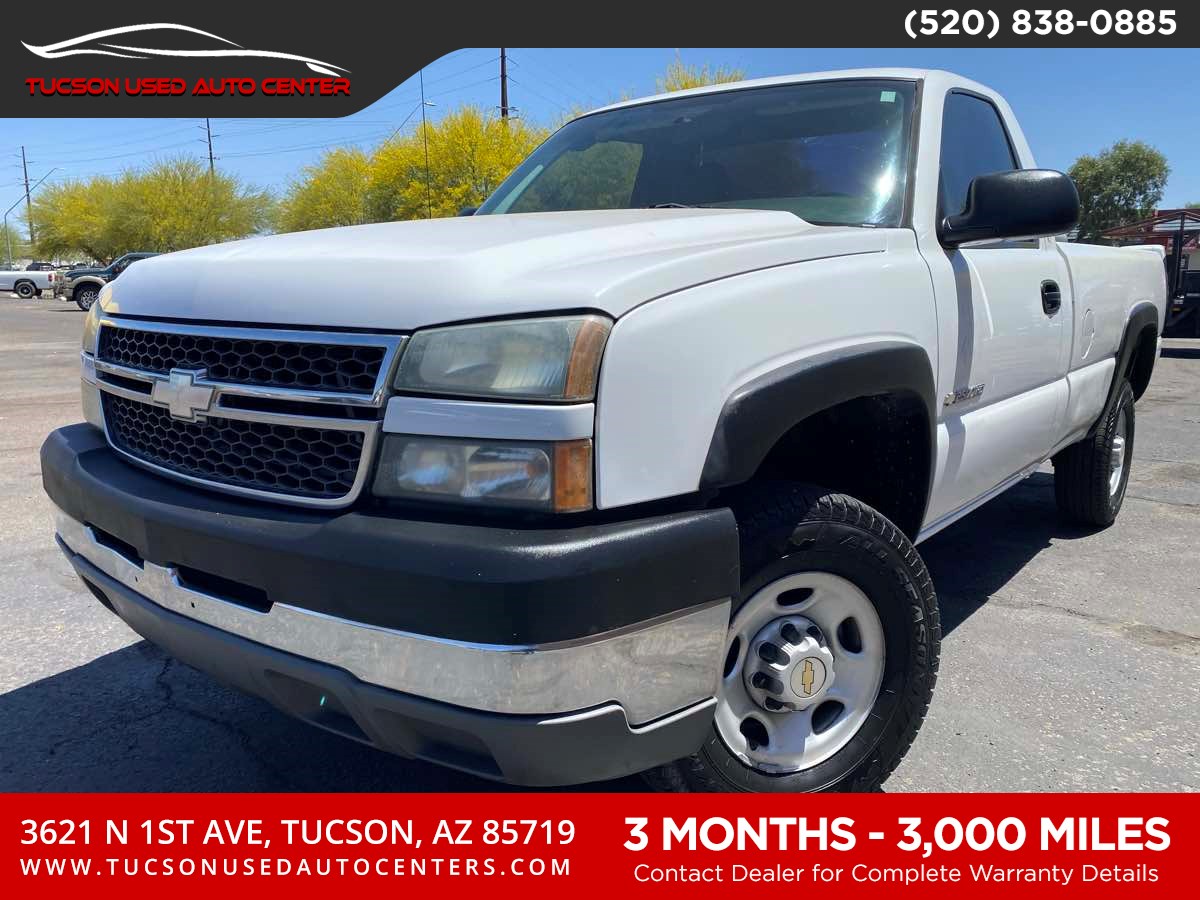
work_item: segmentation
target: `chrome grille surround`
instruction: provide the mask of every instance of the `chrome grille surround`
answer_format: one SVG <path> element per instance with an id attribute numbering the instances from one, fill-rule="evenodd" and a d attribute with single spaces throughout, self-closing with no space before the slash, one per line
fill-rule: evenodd
<path id="1" fill-rule="evenodd" d="M 221 492 L 294 505 L 336 509 L 353 503 L 360 495 L 372 467 L 390 381 L 406 337 L 399 335 L 288 330 L 273 328 L 188 324 L 100 317 L 96 346 L 83 350 L 83 379 L 105 395 L 150 406 L 159 416 L 169 415 L 194 436 L 210 424 L 214 433 L 231 427 L 239 432 L 264 431 L 253 422 L 321 444 L 320 432 L 355 432 L 336 444 L 361 448 L 350 488 L 340 495 L 305 489 L 303 473 L 299 485 L 278 489 L 279 481 L 256 484 L 253 477 L 222 476 L 202 477 L 204 466 L 180 464 L 175 448 L 164 447 L 161 454 L 152 453 L 152 445 L 141 439 L 134 447 L 111 427 L 106 414 L 104 424 L 109 445 L 126 460 L 168 477 Z M 363 390 L 349 391 L 227 381 L 210 378 L 203 367 L 173 368 L 166 372 L 133 367 L 99 359 L 96 355 L 106 330 L 131 330 L 143 335 L 178 335 L 184 340 L 274 343 L 318 348 L 311 353 L 323 357 L 324 348 L 381 348 L 383 355 L 372 384 L 357 380 Z M 200 398 L 188 417 L 172 409 L 166 398 L 181 379 Z M 239 454 L 251 450 L 260 457 L 235 468 L 245 471 L 264 471 L 276 456 L 268 442 L 253 448 L 238 445 Z M 304 456 L 320 468 L 317 457 L 324 446 L 297 450 L 292 459 Z M 348 477 L 335 480 L 339 487 L 345 487 Z"/>
<path id="2" fill-rule="evenodd" d="M 99 329 L 96 359 L 132 368 L 167 374 L 173 369 L 205 369 L 215 381 L 272 387 L 309 388 L 348 394 L 372 392 L 387 353 L 386 347 L 376 344 L 360 345 L 337 343 L 218 337 L 204 334 L 169 332 L 131 327 Z"/>

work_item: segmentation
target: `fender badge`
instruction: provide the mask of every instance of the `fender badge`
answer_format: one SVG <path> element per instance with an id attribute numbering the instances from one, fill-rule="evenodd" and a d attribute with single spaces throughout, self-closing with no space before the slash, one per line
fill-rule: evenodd
<path id="1" fill-rule="evenodd" d="M 973 400 L 978 398 L 984 393 L 985 384 L 979 384 L 956 390 L 946 395 L 944 401 L 944 406 L 947 407 L 961 402 Z"/>

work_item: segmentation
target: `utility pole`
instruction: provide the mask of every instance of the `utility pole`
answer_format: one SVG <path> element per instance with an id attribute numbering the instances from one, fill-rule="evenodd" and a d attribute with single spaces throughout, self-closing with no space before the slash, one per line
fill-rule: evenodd
<path id="1" fill-rule="evenodd" d="M 499 62 L 500 60 L 500 112 L 502 120 L 507 120 L 509 115 L 508 92 L 507 59 L 506 48 L 501 47 L 500 50 Z"/>
<path id="2" fill-rule="evenodd" d="M 21 148 L 22 162 L 24 180 L 25 194 L 30 245 L 32 246 L 35 241 L 35 234 L 32 213 L 31 196 L 25 148 L 22 144 Z"/>
<path id="3" fill-rule="evenodd" d="M 432 220 L 432 210 L 430 165 L 426 111 L 426 104 L 423 79 L 423 69 L 419 70 L 421 98 L 422 132 L 424 144 L 426 193 L 428 218 Z"/>
<path id="4" fill-rule="evenodd" d="M 205 126 L 208 150 L 208 155 L 210 167 L 210 177 L 215 176 L 215 160 L 213 152 L 212 137 L 210 119 L 206 117 L 205 122 Z"/>

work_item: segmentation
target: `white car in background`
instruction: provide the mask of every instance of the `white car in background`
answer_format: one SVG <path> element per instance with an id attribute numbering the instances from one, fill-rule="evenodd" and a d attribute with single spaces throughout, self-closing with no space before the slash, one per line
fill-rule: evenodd
<path id="1" fill-rule="evenodd" d="M 57 272 L 52 270 L 48 271 L 38 270 L 0 270 L 0 293 L 5 292 L 15 293 L 22 299 L 30 299 L 45 291 L 53 293 L 56 283 L 62 276 Z"/>

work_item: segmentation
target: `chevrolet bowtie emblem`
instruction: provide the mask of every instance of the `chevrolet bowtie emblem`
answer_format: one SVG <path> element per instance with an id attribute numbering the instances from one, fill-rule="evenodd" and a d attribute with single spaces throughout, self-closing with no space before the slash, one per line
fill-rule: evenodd
<path id="1" fill-rule="evenodd" d="M 215 392 L 213 387 L 195 383 L 206 376 L 206 371 L 202 369 L 194 370 L 172 369 L 167 380 L 155 382 L 151 396 L 152 401 L 167 407 L 172 417 L 187 421 L 195 421 L 197 414 L 207 412 L 210 406 Z"/>
<path id="2" fill-rule="evenodd" d="M 802 685 L 805 697 L 813 695 L 813 687 L 815 680 L 815 667 L 811 659 L 805 659 L 803 664 L 802 677 Z"/>

